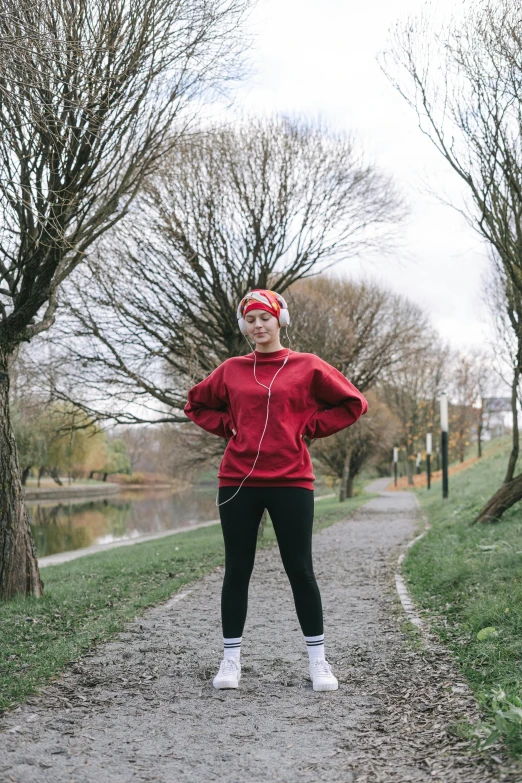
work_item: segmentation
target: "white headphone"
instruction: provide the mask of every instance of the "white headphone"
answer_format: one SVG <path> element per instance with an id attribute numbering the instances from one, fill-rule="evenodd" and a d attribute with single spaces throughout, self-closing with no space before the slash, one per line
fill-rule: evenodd
<path id="1" fill-rule="evenodd" d="M 271 306 L 272 304 L 266 296 L 256 291 L 251 291 L 243 297 L 238 306 L 237 311 L 238 326 L 243 335 L 247 335 L 248 332 L 246 323 L 243 317 L 243 310 L 244 304 L 247 299 L 253 299 L 266 305 Z M 281 307 L 278 320 L 281 327 L 286 327 L 290 325 L 290 318 L 287 303 L 281 295 L 274 292 L 274 295 Z"/>

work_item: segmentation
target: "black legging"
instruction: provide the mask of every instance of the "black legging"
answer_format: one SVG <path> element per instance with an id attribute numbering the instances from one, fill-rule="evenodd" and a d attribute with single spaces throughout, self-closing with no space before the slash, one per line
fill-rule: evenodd
<path id="1" fill-rule="evenodd" d="M 254 564 L 258 530 L 263 511 L 267 509 L 275 531 L 283 564 L 291 585 L 298 617 L 304 636 L 316 636 L 323 633 L 323 621 L 321 597 L 312 566 L 312 531 L 314 511 L 314 490 L 292 487 L 242 487 L 234 499 L 219 508 L 225 546 L 226 561 L 221 603 L 223 632 L 224 638 L 234 638 L 242 636 L 247 613 L 249 583 Z M 221 487 L 219 491 L 219 502 L 226 500 L 237 492 L 237 487 Z"/>

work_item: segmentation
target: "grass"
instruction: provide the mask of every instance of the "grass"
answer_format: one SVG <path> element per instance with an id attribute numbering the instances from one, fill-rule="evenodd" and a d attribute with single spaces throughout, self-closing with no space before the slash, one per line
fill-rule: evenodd
<path id="1" fill-rule="evenodd" d="M 81 655 L 121 630 L 127 622 L 140 615 L 146 608 L 165 600 L 185 585 L 205 575 L 225 561 L 220 525 L 207 527 L 128 547 L 117 548 L 42 570 L 46 593 L 42 599 L 15 599 L 0 605 L 0 709 L 12 708 L 57 676 Z M 357 496 L 340 504 L 335 498 L 319 501 L 316 506 L 315 526 L 317 531 L 341 519 L 374 496 L 361 493 L 359 486 Z M 259 546 L 268 547 L 275 545 L 275 534 L 269 522 Z"/>
<path id="2" fill-rule="evenodd" d="M 452 652 L 482 708 L 486 718 L 486 726 L 481 729 L 484 737 L 496 725 L 509 750 L 514 756 L 522 757 L 522 711 L 517 700 L 522 697 L 522 512 L 520 504 L 513 507 L 496 523 L 475 525 L 470 524 L 484 503 L 501 484 L 506 468 L 509 446 L 507 440 L 502 451 L 484 455 L 483 459 L 450 479 L 449 498 L 442 500 L 439 483 L 429 491 L 420 488 L 416 494 L 432 527 L 428 534 L 410 549 L 403 566 L 404 573 L 415 601 L 429 613 L 433 630 Z M 480 634 L 485 628 L 494 629 Z M 518 709 L 508 710 L 509 704 Z"/>

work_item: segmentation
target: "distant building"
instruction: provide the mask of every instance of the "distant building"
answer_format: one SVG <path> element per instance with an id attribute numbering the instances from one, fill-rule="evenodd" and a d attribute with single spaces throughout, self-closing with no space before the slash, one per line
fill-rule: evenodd
<path id="1" fill-rule="evenodd" d="M 486 440 L 504 435 L 511 424 L 510 417 L 505 415 L 507 413 L 511 414 L 511 398 L 507 397 L 486 397 L 482 400 L 484 411 L 484 431 Z"/>

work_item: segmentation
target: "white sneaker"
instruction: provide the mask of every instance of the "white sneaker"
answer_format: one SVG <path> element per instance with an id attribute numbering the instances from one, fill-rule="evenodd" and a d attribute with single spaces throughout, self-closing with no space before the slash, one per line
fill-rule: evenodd
<path id="1" fill-rule="evenodd" d="M 231 657 L 232 658 L 224 658 L 221 663 L 219 671 L 213 681 L 213 686 L 217 689 L 238 688 L 239 682 L 241 675 L 241 665 L 239 660 Z"/>
<path id="2" fill-rule="evenodd" d="M 310 674 L 313 684 L 313 691 L 332 691 L 338 689 L 338 681 L 331 671 L 330 664 L 324 659 L 317 659 L 310 662 Z"/>

